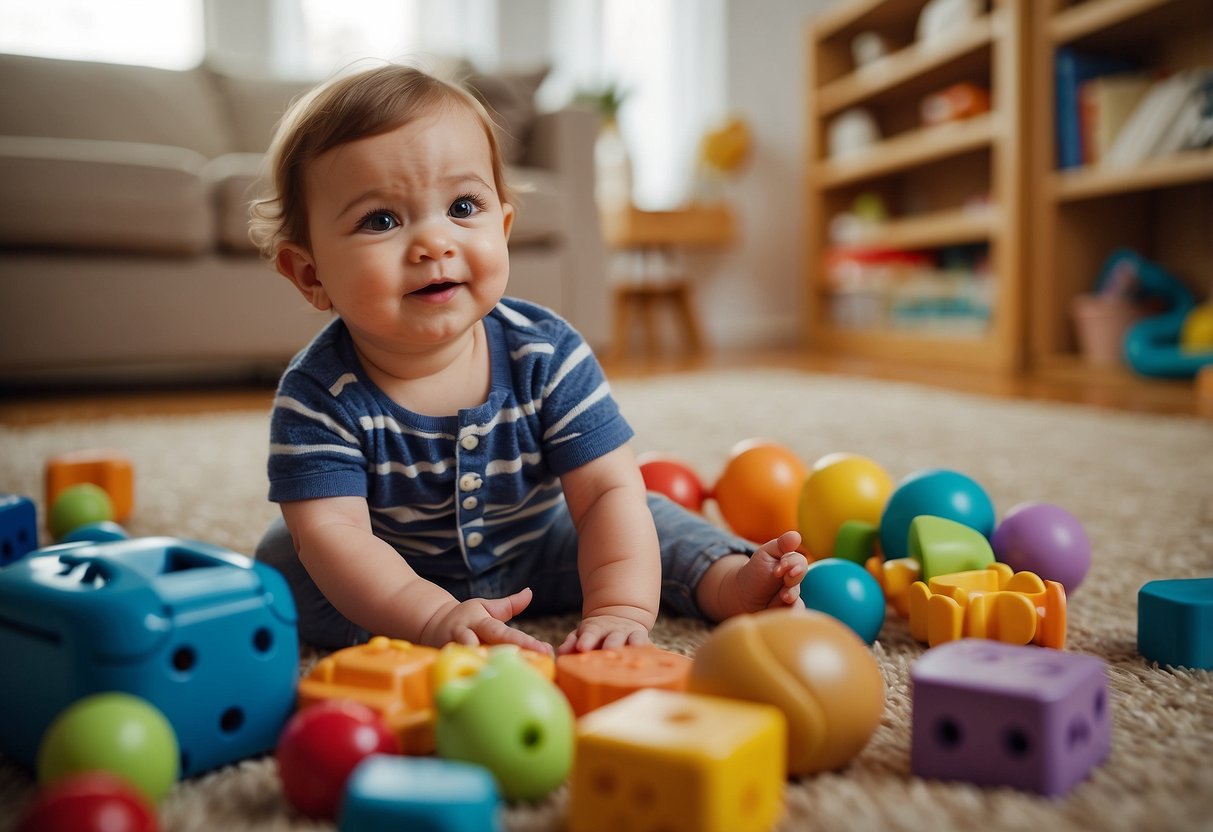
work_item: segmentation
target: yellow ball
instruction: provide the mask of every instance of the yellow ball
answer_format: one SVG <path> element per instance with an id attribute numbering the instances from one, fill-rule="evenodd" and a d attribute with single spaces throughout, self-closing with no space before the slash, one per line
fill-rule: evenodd
<path id="1" fill-rule="evenodd" d="M 862 521 L 877 526 L 894 485 L 891 477 L 877 462 L 865 456 L 849 453 L 834 453 L 823 457 L 814 464 L 801 492 L 798 511 L 798 524 L 805 546 L 814 558 L 831 557 L 834 552 L 835 539 L 841 525 L 848 520 Z"/>
<path id="2" fill-rule="evenodd" d="M 1213 351 L 1213 303 L 1206 303 L 1191 310 L 1184 319 L 1180 335 L 1180 349 L 1187 352 L 1196 352 Z"/>

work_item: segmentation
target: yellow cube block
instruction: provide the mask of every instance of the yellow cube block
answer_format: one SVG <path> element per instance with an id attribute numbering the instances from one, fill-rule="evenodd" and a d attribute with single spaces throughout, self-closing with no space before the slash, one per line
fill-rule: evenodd
<path id="1" fill-rule="evenodd" d="M 655 829 L 671 832 L 754 832 L 771 829 L 781 814 L 786 773 L 787 728 L 784 714 L 774 706 L 697 694 L 646 688 L 583 716 L 577 723 L 577 739 L 571 782 L 569 832 L 618 832 L 622 830 Z"/>

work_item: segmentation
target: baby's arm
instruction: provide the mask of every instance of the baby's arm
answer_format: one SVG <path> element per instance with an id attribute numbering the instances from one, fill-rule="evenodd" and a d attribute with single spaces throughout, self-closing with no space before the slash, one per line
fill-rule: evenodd
<path id="1" fill-rule="evenodd" d="M 657 534 L 647 503 L 645 487 L 632 451 L 625 445 L 562 476 L 562 483 L 569 509 L 579 536 L 578 566 L 584 598 L 581 624 L 560 647 L 561 653 L 648 643 L 648 632 L 656 621 L 660 598 L 661 566 Z"/>
<path id="2" fill-rule="evenodd" d="M 318 588 L 341 614 L 368 632 L 439 647 L 453 640 L 467 645 L 509 643 L 548 653 L 550 646 L 505 624 L 529 605 L 532 591 L 527 589 L 503 599 L 470 599 L 461 603 L 437 585 L 418 576 L 393 547 L 373 534 L 366 500 L 358 497 L 338 497 L 281 503 L 281 509 L 301 561 Z"/>

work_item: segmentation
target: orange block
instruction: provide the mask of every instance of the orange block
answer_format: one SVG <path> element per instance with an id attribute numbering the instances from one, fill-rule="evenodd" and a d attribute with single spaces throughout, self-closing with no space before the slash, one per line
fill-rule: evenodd
<path id="1" fill-rule="evenodd" d="M 642 688 L 656 688 L 674 691 L 685 691 L 693 662 L 689 657 L 652 646 L 628 646 L 614 650 L 599 650 L 560 656 L 556 661 L 556 683 L 568 698 L 577 717 L 624 697 Z"/>
<path id="2" fill-rule="evenodd" d="M 434 667 L 441 656 L 453 655 L 448 651 L 376 635 L 366 643 L 339 650 L 319 660 L 298 686 L 298 708 L 329 699 L 350 699 L 366 705 L 379 714 L 399 741 L 403 754 L 426 755 L 434 752 Z M 529 664 L 550 680 L 554 673 L 552 657 L 532 651 L 519 650 Z M 483 663 L 490 649 L 518 649 L 508 646 L 473 648 L 447 644 L 460 652 L 475 652 Z"/>
<path id="3" fill-rule="evenodd" d="M 47 460 L 45 468 L 45 509 L 48 515 L 56 497 L 67 488 L 82 483 L 92 483 L 106 491 L 114 507 L 114 521 L 124 523 L 131 515 L 134 503 L 134 487 L 133 466 L 129 457 L 119 451 L 108 449 L 88 449 L 70 452 L 54 456 Z"/>

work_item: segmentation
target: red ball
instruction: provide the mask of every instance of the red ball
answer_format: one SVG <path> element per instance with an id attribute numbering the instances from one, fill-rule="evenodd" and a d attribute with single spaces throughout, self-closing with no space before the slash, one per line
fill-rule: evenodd
<path id="1" fill-rule="evenodd" d="M 701 511 L 707 495 L 704 485 L 694 470 L 686 463 L 673 457 L 651 454 L 641 455 L 639 460 L 641 473 L 647 490 L 662 494 L 684 507 L 697 512 Z"/>
<path id="2" fill-rule="evenodd" d="M 70 776 L 56 782 L 42 791 L 27 808 L 13 832 L 155 832 L 158 828 L 156 815 L 139 791 L 118 776 L 105 772 L 95 771 Z"/>
<path id="3" fill-rule="evenodd" d="M 311 818 L 336 818 L 347 780 L 356 765 L 369 755 L 379 753 L 400 754 L 399 742 L 376 712 L 361 703 L 345 700 L 331 700 L 309 706 L 299 711 L 289 720 L 280 737 L 276 751 L 279 774 L 287 800 L 298 810 Z"/>

